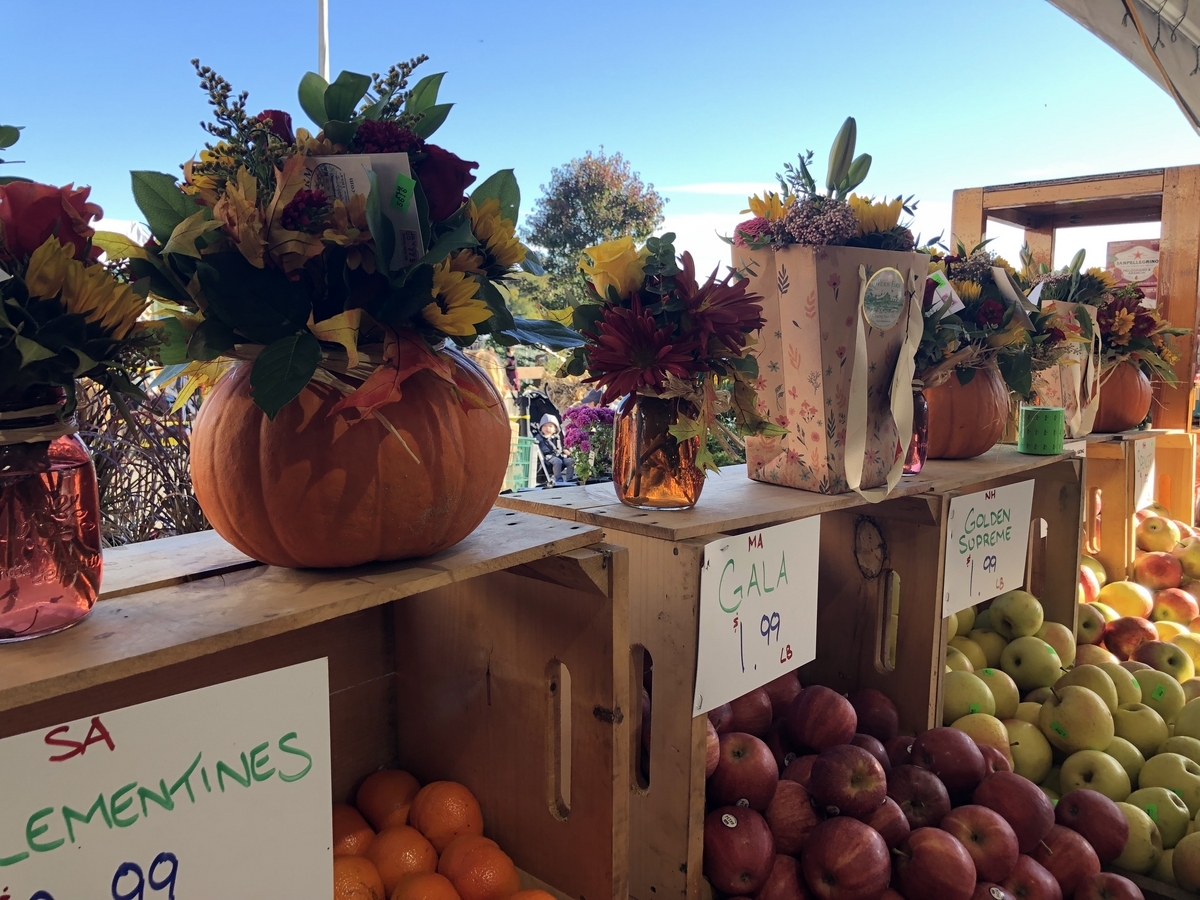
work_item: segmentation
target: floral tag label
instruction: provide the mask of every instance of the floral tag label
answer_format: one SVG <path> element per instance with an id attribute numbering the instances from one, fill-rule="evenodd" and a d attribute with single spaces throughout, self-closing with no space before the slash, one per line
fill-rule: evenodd
<path id="1" fill-rule="evenodd" d="M 393 206 L 402 212 L 407 211 L 413 195 L 416 181 L 403 172 L 398 172 L 391 201 Z"/>
<path id="2" fill-rule="evenodd" d="M 9 279 L 13 277 L 2 268 L 0 268 L 0 284 Z"/>
<path id="3" fill-rule="evenodd" d="M 882 331 L 892 328 L 898 321 L 905 307 L 904 278 L 896 268 L 886 267 L 877 271 L 868 278 L 863 304 L 863 315 L 871 326 Z"/>
<path id="4" fill-rule="evenodd" d="M 925 313 L 927 317 L 936 313 L 949 301 L 950 305 L 947 310 L 947 314 L 952 315 L 966 307 L 963 303 L 955 290 L 943 273 L 935 270 L 929 273 L 928 278 L 935 285 L 932 302 Z"/>

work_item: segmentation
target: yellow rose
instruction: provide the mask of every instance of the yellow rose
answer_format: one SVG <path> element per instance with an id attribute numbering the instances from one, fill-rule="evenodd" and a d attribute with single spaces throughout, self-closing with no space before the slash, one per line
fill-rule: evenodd
<path id="1" fill-rule="evenodd" d="M 644 247 L 638 252 L 631 237 L 625 237 L 605 242 L 586 249 L 581 256 L 579 267 L 602 298 L 608 299 L 608 287 L 613 286 L 621 299 L 627 299 L 641 287 L 644 279 L 643 272 L 644 262 L 649 254 Z"/>

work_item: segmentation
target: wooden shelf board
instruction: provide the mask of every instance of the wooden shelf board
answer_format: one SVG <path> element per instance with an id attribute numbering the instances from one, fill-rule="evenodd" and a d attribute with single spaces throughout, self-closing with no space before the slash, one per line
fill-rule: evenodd
<path id="1" fill-rule="evenodd" d="M 157 587 L 163 587 L 261 565 L 219 538 L 211 530 L 141 542 L 104 549 L 103 554 L 104 565 L 99 600 L 109 600 Z"/>
<path id="2" fill-rule="evenodd" d="M 600 530 L 585 525 L 495 508 L 474 533 L 454 547 L 427 559 L 370 565 L 347 570 L 295 570 L 260 565 L 165 586 L 152 586 L 96 605 L 90 617 L 63 633 L 0 648 L 0 712 L 142 673 L 284 633 L 482 575 L 579 549 L 600 540 Z M 196 537 L 191 551 L 199 558 L 230 559 L 230 548 L 213 532 Z M 126 579 L 125 590 L 134 591 L 138 586 Z"/>

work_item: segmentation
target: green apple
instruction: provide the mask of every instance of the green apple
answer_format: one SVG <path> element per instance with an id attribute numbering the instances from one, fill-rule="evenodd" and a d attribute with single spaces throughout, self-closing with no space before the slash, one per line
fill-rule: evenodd
<path id="1" fill-rule="evenodd" d="M 1061 786 L 1061 767 L 1057 765 L 1053 765 L 1048 772 L 1045 778 L 1038 785 L 1053 791 L 1057 794 L 1061 795 L 1062 791 Z"/>
<path id="2" fill-rule="evenodd" d="M 1171 721 L 1187 702 L 1181 685 L 1171 674 L 1152 669 L 1144 672 L 1140 672 L 1137 679 L 1142 691 L 1142 702 L 1154 709 L 1167 722 Z"/>
<path id="3" fill-rule="evenodd" d="M 956 636 L 949 639 L 948 646 L 958 650 L 964 654 L 971 663 L 973 670 L 977 671 L 987 666 L 987 661 L 984 652 L 980 646 L 968 637 Z"/>
<path id="4" fill-rule="evenodd" d="M 1034 636 L 1043 624 L 1043 609 L 1039 601 L 1031 593 L 1021 590 L 1014 590 L 1003 594 L 993 600 L 990 609 L 991 614 L 990 618 L 992 629 L 1009 640 L 1025 636 Z"/>
<path id="5" fill-rule="evenodd" d="M 948 637 L 952 637 L 957 634 L 958 622 L 957 614 L 953 613 L 946 617 L 947 629 L 947 633 Z"/>
<path id="6" fill-rule="evenodd" d="M 1053 622 L 1043 622 L 1042 626 L 1036 631 L 1035 635 L 1054 647 L 1064 667 L 1070 667 L 1076 658 L 1076 640 L 1070 629 L 1061 623 Z"/>
<path id="7" fill-rule="evenodd" d="M 1174 735 L 1179 736 L 1185 736 L 1200 739 L 1200 699 L 1187 702 L 1181 710 L 1177 712 L 1174 721 Z"/>
<path id="8" fill-rule="evenodd" d="M 995 701 L 995 714 L 997 718 L 1004 719 L 1016 717 L 1021 695 L 1013 679 L 1000 669 L 986 666 L 982 668 L 977 668 L 974 674 L 982 680 L 988 687 Z"/>
<path id="9" fill-rule="evenodd" d="M 1068 754 L 1087 749 L 1103 751 L 1114 738 L 1114 719 L 1104 700 L 1094 691 L 1080 685 L 1067 685 L 1061 688 L 1055 688 L 1053 695 L 1042 705 L 1039 716 L 1039 728 L 1052 745 Z"/>
<path id="10" fill-rule="evenodd" d="M 1164 850 L 1159 862 L 1149 875 L 1150 878 L 1168 885 L 1177 886 L 1177 882 L 1173 870 L 1173 862 L 1174 848 Z"/>
<path id="11" fill-rule="evenodd" d="M 1002 653 L 1008 642 L 1005 638 L 993 631 L 984 631 L 976 627 L 967 636 L 984 651 L 987 666 L 994 668 L 999 667 Z"/>
<path id="12" fill-rule="evenodd" d="M 1185 694 L 1186 701 L 1189 702 L 1194 699 L 1200 698 L 1200 678 L 1194 678 L 1181 683 Z"/>
<path id="13" fill-rule="evenodd" d="M 1172 736 L 1157 749 L 1156 754 L 1171 752 L 1180 754 L 1200 764 L 1200 741 L 1195 738 L 1184 736 Z"/>
<path id="14" fill-rule="evenodd" d="M 1175 882 L 1179 888 L 1195 893 L 1200 891 L 1200 832 L 1194 832 L 1181 839 L 1174 849 L 1173 860 L 1173 871 L 1175 878 Z"/>
<path id="15" fill-rule="evenodd" d="M 1200 809 L 1200 764 L 1177 753 L 1163 753 L 1148 759 L 1139 774 L 1138 787 L 1165 787 L 1177 794 L 1187 806 L 1191 816 L 1195 816 Z"/>
<path id="16" fill-rule="evenodd" d="M 986 683 L 973 673 L 968 671 L 955 671 L 946 674 L 944 680 L 943 715 L 943 724 L 948 726 L 958 719 L 973 713 L 983 713 L 989 715 L 995 715 L 995 701 Z"/>
<path id="17" fill-rule="evenodd" d="M 1061 797 L 1060 793 L 1044 785 L 1038 785 L 1039 788 L 1043 793 L 1051 802 L 1052 804 L 1057 805 Z"/>
<path id="18" fill-rule="evenodd" d="M 1138 789 L 1127 796 L 1125 802 L 1143 809 L 1158 826 L 1164 850 L 1172 848 L 1186 835 L 1191 818 L 1187 806 L 1181 798 L 1165 787 L 1152 787 Z"/>
<path id="19" fill-rule="evenodd" d="M 954 647 L 948 646 L 946 652 L 946 666 L 951 670 L 967 672 L 973 672 L 973 667 L 970 661 L 961 651 Z"/>
<path id="20" fill-rule="evenodd" d="M 1100 667 L 1112 680 L 1116 689 L 1118 698 L 1118 705 L 1129 703 L 1142 703 L 1142 694 L 1139 683 L 1132 672 L 1118 663 L 1101 663 Z"/>
<path id="21" fill-rule="evenodd" d="M 1134 745 L 1146 760 L 1152 757 L 1159 746 L 1170 736 L 1165 722 L 1157 712 L 1145 704 L 1122 704 L 1113 715 L 1116 736 L 1124 738 Z"/>
<path id="22" fill-rule="evenodd" d="M 1042 703 L 1028 701 L 1022 701 L 1018 706 L 1014 717 L 1034 725 L 1036 727 L 1039 720 L 1040 711 Z"/>
<path id="23" fill-rule="evenodd" d="M 968 636 L 969 632 L 973 629 L 976 615 L 974 607 L 968 607 L 957 612 L 957 625 L 956 634 L 959 636 Z"/>
<path id="24" fill-rule="evenodd" d="M 991 622 L 991 612 L 990 607 L 976 613 L 974 625 L 974 630 L 990 631 L 994 631 Z"/>
<path id="25" fill-rule="evenodd" d="M 1052 686 L 1043 686 L 1027 692 L 1023 698 L 1023 702 L 1032 702 L 1040 705 L 1046 701 L 1052 694 Z"/>
<path id="26" fill-rule="evenodd" d="M 1137 785 L 1141 769 L 1144 765 L 1145 759 L 1139 750 L 1125 738 L 1115 737 L 1104 752 L 1118 761 L 1126 771 L 1130 778 L 1131 785 Z"/>
<path id="27" fill-rule="evenodd" d="M 1009 737 L 1010 749 L 1014 772 L 1035 783 L 1040 783 L 1045 780 L 1049 773 L 1053 762 L 1053 752 L 1049 743 L 1036 725 L 1021 719 L 1009 719 L 1004 721 Z"/>
<path id="28" fill-rule="evenodd" d="M 1095 750 L 1083 750 L 1071 754 L 1062 764 L 1060 774 L 1060 786 L 1063 793 L 1081 789 L 1094 790 L 1115 801 L 1125 800 L 1130 794 L 1131 784 L 1128 774 L 1118 761 L 1104 752 Z"/>
<path id="29" fill-rule="evenodd" d="M 1139 874 L 1147 874 L 1153 870 L 1160 860 L 1163 852 L 1161 836 L 1157 826 L 1144 810 L 1125 802 L 1118 802 L 1117 805 L 1125 817 L 1129 828 L 1129 835 L 1124 850 L 1110 865 Z"/>
<path id="30" fill-rule="evenodd" d="M 1104 628 L 1106 623 L 1102 614 L 1088 603 L 1078 603 L 1077 620 L 1078 639 L 1080 643 L 1091 644 L 1099 644 L 1102 639 Z"/>
<path id="31" fill-rule="evenodd" d="M 998 750 L 1012 763 L 1009 734 L 1005 725 L 993 715 L 973 712 L 954 721 L 951 726 L 969 735 L 978 746 L 990 746 Z"/>
<path id="32" fill-rule="evenodd" d="M 1118 692 L 1112 679 L 1102 668 L 1092 665 L 1080 665 L 1071 669 L 1060 678 L 1054 685 L 1055 690 L 1073 684 L 1086 687 L 1094 691 L 1104 700 L 1110 711 L 1115 711 L 1119 705 Z"/>
<path id="33" fill-rule="evenodd" d="M 1062 665 L 1057 653 L 1052 646 L 1040 639 L 1031 635 L 1018 637 L 1012 640 L 1004 650 L 1001 659 L 1001 667 L 1014 681 L 1021 691 L 1030 691 L 1039 687 L 1048 687 L 1054 684 L 1062 674 Z"/>
<path id="34" fill-rule="evenodd" d="M 1107 582 L 1108 578 L 1103 564 L 1091 556 L 1083 555 L 1081 558 L 1081 564 L 1091 569 L 1095 575 L 1101 587 Z"/>

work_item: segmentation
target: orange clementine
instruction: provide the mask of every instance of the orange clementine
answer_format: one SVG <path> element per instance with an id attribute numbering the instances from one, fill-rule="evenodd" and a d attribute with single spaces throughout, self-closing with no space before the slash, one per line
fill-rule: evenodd
<path id="1" fill-rule="evenodd" d="M 332 812 L 333 852 L 334 856 L 351 855 L 361 855 L 376 834 L 357 810 L 348 804 L 334 803 Z"/>
<path id="2" fill-rule="evenodd" d="M 558 900 L 553 895 L 543 890 L 537 889 L 521 890 L 511 896 L 510 900 Z"/>
<path id="3" fill-rule="evenodd" d="M 399 883 L 391 895 L 390 900 L 462 900 L 448 878 L 436 873 L 423 873 L 405 876 Z"/>
<path id="4" fill-rule="evenodd" d="M 364 854 L 378 869 L 389 895 L 403 877 L 410 874 L 431 873 L 436 871 L 438 860 L 437 854 L 432 845 L 415 829 L 409 826 L 393 826 L 380 831 L 367 848 Z"/>
<path id="5" fill-rule="evenodd" d="M 440 781 L 427 784 L 413 799 L 409 814 L 409 823 L 424 835 L 440 854 L 457 837 L 470 834 L 483 835 L 482 813 L 478 801 L 466 787 L 456 782 Z"/>
<path id="6" fill-rule="evenodd" d="M 408 824 L 409 807 L 421 788 L 417 779 L 409 773 L 401 770 L 380 770 L 370 775 L 359 788 L 356 798 L 357 808 L 376 831 L 389 827 Z"/>
<path id="7" fill-rule="evenodd" d="M 453 881 L 459 873 L 462 861 L 466 859 L 472 849 L 482 846 L 491 848 L 497 851 L 501 850 L 494 840 L 479 835 L 465 835 L 457 838 L 450 843 L 440 857 L 438 867 L 438 872 Z"/>
<path id="8" fill-rule="evenodd" d="M 479 843 L 463 850 L 453 864 L 454 875 L 450 879 L 462 900 L 507 900 L 520 889 L 519 875 L 512 860 L 497 847 Z"/>
<path id="9" fill-rule="evenodd" d="M 338 856 L 333 859 L 334 882 L 333 889 L 333 900 L 387 900 L 384 884 L 375 866 L 368 860 L 360 856 Z"/>

